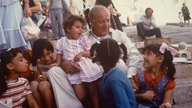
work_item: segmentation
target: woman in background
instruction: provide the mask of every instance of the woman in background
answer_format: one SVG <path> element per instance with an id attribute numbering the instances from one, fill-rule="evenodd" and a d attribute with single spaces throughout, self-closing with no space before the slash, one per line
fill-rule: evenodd
<path id="1" fill-rule="evenodd" d="M 29 0 L 23 0 L 23 3 L 25 7 L 23 12 L 23 10 L 21 6 L 20 0 L 0 0 L 0 34 L 0 50 L 11 48 L 22 47 L 27 45 L 25 39 L 24 39 L 20 29 L 20 23 L 24 15 L 29 16 L 33 15 L 32 14 L 29 8 Z"/>

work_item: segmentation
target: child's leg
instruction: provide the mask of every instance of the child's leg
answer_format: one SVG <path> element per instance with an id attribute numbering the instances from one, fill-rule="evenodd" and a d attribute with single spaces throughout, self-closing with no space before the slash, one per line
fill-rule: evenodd
<path id="1" fill-rule="evenodd" d="M 45 103 L 46 107 L 47 108 L 53 108 L 53 98 L 52 89 L 50 83 L 47 81 L 41 81 L 39 85 L 39 89 L 42 97 Z"/>
<path id="2" fill-rule="evenodd" d="M 96 81 L 89 83 L 87 83 L 87 86 L 89 94 L 90 97 L 93 105 L 92 107 L 95 108 L 99 108 L 99 101 L 98 90 L 96 85 Z"/>
<path id="3" fill-rule="evenodd" d="M 31 87 L 32 94 L 35 100 L 39 106 L 41 108 L 42 108 L 42 104 L 40 94 L 38 89 L 39 83 L 38 81 L 32 81 L 30 84 L 30 89 Z"/>
<path id="4" fill-rule="evenodd" d="M 81 102 L 84 102 L 86 94 L 85 95 L 85 91 L 83 83 L 79 84 L 73 84 L 72 86 L 77 97 Z"/>

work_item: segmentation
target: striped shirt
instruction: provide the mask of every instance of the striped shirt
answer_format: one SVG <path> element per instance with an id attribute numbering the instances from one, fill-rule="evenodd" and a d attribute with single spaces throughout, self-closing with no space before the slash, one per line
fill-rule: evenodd
<path id="1" fill-rule="evenodd" d="M 0 107 L 4 106 L 4 108 L 9 107 L 7 106 L 14 108 L 22 108 L 22 106 L 25 100 L 26 100 L 26 96 L 31 93 L 32 93 L 30 89 L 29 83 L 28 83 L 27 79 L 23 78 L 19 78 L 16 80 L 8 80 L 6 81 L 7 83 L 8 88 L 7 91 L 0 96 Z"/>

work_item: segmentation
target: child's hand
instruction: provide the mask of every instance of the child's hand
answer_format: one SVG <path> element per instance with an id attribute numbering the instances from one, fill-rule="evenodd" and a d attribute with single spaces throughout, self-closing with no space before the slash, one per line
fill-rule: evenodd
<path id="1" fill-rule="evenodd" d="M 54 63 L 49 66 L 53 67 L 58 66 L 60 65 L 58 63 Z"/>
<path id="2" fill-rule="evenodd" d="M 166 103 L 162 103 L 159 107 L 160 108 L 172 108 L 172 105 L 168 102 L 164 102 Z"/>
<path id="3" fill-rule="evenodd" d="M 155 95 L 154 91 L 148 90 L 144 93 L 143 94 L 143 99 L 151 101 L 153 100 L 153 98 Z"/>
<path id="4" fill-rule="evenodd" d="M 82 56 L 82 54 L 80 53 L 78 54 L 74 57 L 74 62 L 80 61 L 80 59 Z"/>
<path id="5" fill-rule="evenodd" d="M 49 78 L 45 75 L 39 75 L 37 79 L 37 81 L 41 82 L 42 81 L 47 81 L 48 79 Z"/>

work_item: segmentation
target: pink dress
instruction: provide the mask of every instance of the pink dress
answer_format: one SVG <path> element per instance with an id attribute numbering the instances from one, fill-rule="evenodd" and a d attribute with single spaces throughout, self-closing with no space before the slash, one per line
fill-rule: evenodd
<path id="1" fill-rule="evenodd" d="M 59 40 L 58 41 L 56 46 L 55 51 L 57 54 L 62 54 L 64 60 L 73 60 L 75 56 L 76 55 L 83 51 L 91 49 L 90 48 L 90 43 L 87 37 L 88 36 L 82 36 L 77 40 L 75 40 L 67 39 L 67 37 L 63 37 Z M 81 68 L 81 72 L 80 73 L 72 74 L 68 74 L 68 78 L 70 83 L 73 84 L 80 84 L 82 82 L 91 82 L 96 80 L 102 76 L 103 74 L 103 73 L 100 68 L 96 63 L 92 63 L 91 59 L 84 57 L 82 57 L 77 63 L 79 64 Z"/>

